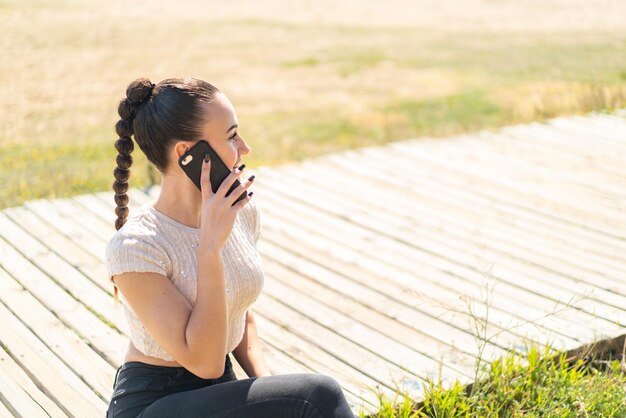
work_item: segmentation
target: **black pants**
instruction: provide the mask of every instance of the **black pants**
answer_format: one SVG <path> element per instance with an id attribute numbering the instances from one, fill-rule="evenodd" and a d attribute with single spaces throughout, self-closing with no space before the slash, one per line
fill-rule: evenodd
<path id="1" fill-rule="evenodd" d="M 231 358 L 227 355 L 225 361 L 225 370 L 222 376 L 216 379 L 201 379 L 183 367 L 157 366 L 135 361 L 127 362 L 118 368 L 113 386 L 113 392 L 106 415 L 107 418 L 186 418 L 225 417 L 242 418 L 277 418 L 286 417 L 329 418 L 333 417 L 352 418 L 356 416 L 351 410 L 340 386 L 334 378 L 326 375 L 310 373 L 298 373 L 248 378 L 238 380 L 232 368 Z"/>

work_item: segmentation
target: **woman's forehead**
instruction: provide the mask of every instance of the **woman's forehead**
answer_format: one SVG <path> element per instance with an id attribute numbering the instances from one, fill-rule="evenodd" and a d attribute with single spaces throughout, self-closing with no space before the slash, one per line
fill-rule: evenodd
<path id="1" fill-rule="evenodd" d="M 205 125 L 205 129 L 213 131 L 219 131 L 215 133 L 226 134 L 229 128 L 238 123 L 234 109 L 232 105 L 224 95 L 220 95 L 221 97 L 210 104 L 207 108 L 208 117 Z"/>

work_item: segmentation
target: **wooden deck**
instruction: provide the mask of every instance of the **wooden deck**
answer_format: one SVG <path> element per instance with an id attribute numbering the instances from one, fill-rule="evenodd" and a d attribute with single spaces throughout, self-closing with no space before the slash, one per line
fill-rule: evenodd
<path id="1" fill-rule="evenodd" d="M 626 116 L 617 114 L 566 118 L 445 139 L 417 139 L 333 154 L 279 167 L 247 168 L 248 173 L 256 173 L 255 198 L 261 208 L 262 236 L 258 244 L 266 274 L 264 291 L 253 307 L 267 358 L 273 373 L 311 372 L 328 374 L 340 381 L 356 414 L 361 406 L 371 413 L 377 403 L 373 387 L 391 396 L 397 383 L 421 398 L 421 379 L 427 376 L 470 383 L 479 349 L 477 334 L 488 338 L 483 355 L 491 360 L 511 349 L 523 351 L 522 338 L 551 343 L 565 351 L 602 339 L 624 335 L 626 308 Z M 121 308 L 115 306 L 103 262 L 105 244 L 114 231 L 114 206 L 112 191 L 63 199 L 37 200 L 0 212 L 0 319 L 4 327 L 0 335 L 0 416 L 48 417 L 104 417 L 117 366 L 121 365 L 129 334 Z M 131 209 L 155 199 L 160 189 L 131 190 Z M 468 314 L 488 319 L 485 329 Z M 247 377 L 235 362 L 238 377 Z"/>

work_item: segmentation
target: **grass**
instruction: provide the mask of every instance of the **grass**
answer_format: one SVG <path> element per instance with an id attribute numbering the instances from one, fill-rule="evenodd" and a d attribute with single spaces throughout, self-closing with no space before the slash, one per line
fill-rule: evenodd
<path id="1" fill-rule="evenodd" d="M 486 376 L 475 392 L 457 382 L 450 388 L 443 388 L 441 382 L 431 381 L 426 382 L 423 401 L 419 403 L 411 402 L 407 392 L 399 391 L 396 398 L 392 399 L 377 391 L 377 396 L 380 403 L 380 412 L 375 416 L 380 418 L 395 417 L 585 417 L 626 417 L 626 375 L 622 372 L 623 363 L 616 359 L 606 362 L 588 357 L 569 359 L 562 353 L 555 357 L 551 355 L 553 349 L 548 345 L 542 347 L 530 344 L 527 357 L 512 353 L 503 358 L 496 360 L 484 368 Z M 362 411 L 360 417 L 366 416 Z"/>
<path id="2" fill-rule="evenodd" d="M 374 145 L 423 135 L 442 136 L 563 115 L 618 108 L 626 105 L 626 30 L 573 30 L 489 31 L 476 27 L 459 31 L 378 25 L 370 28 L 359 21 L 351 24 L 296 22 L 281 18 L 221 17 L 200 13 L 201 6 L 173 8 L 167 20 L 145 12 L 142 6 L 115 1 L 100 5 L 97 13 L 84 1 L 3 2 L 0 17 L 6 25 L 0 49 L 0 176 L 0 208 L 19 205 L 28 199 L 62 197 L 111 189 L 115 158 L 113 126 L 117 120 L 116 107 L 131 79 L 145 75 L 156 81 L 169 76 L 192 76 L 207 79 L 228 94 L 237 109 L 242 133 L 253 150 L 245 159 L 250 166 L 278 164 L 351 148 Z M 140 150 L 136 150 L 131 186 L 145 186 L 156 180 Z"/>
<path id="3" fill-rule="evenodd" d="M 549 343 L 541 344 L 528 339 L 519 347 L 511 348 L 506 356 L 491 360 L 484 357 L 486 345 L 495 341 L 499 331 L 490 335 L 488 331 L 490 306 L 493 300 L 493 292 L 497 282 L 492 273 L 494 262 L 481 257 L 479 261 L 483 272 L 484 286 L 478 298 L 461 297 L 470 320 L 470 328 L 478 346 L 473 383 L 464 387 L 458 380 L 444 386 L 440 375 L 436 380 L 426 377 L 422 379 L 423 399 L 415 401 L 405 388 L 396 386 L 396 392 L 392 400 L 377 388 L 368 388 L 376 394 L 379 403 L 377 415 L 366 415 L 362 409 L 359 413 L 359 417 L 394 418 L 448 418 L 553 417 L 626 417 L 626 365 L 625 359 L 626 339 L 622 339 L 622 353 L 613 353 L 606 347 L 615 346 L 615 341 L 605 345 L 599 342 L 568 352 L 558 350 Z M 545 316 L 550 316 L 573 307 L 587 296 L 582 296 L 564 303 L 557 304 L 552 312 L 548 312 Z M 455 307 L 447 307 L 460 314 L 463 310 Z M 538 318 L 524 323 L 533 323 L 543 318 Z M 477 308 L 484 305 L 483 313 Z"/>

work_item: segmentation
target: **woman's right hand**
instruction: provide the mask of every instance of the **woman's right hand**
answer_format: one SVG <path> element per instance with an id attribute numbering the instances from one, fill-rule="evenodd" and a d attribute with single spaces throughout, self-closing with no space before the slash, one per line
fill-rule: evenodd
<path id="1" fill-rule="evenodd" d="M 205 249 L 217 251 L 223 248 L 232 230 L 237 213 L 250 201 L 251 196 L 247 196 L 233 206 L 234 201 L 251 185 L 253 181 L 242 182 L 240 186 L 236 188 L 227 197 L 226 194 L 231 186 L 241 174 L 238 168 L 233 170 L 223 182 L 215 193 L 212 190 L 210 179 L 210 171 L 211 161 L 207 162 L 208 154 L 202 164 L 201 181 L 202 204 L 201 209 L 200 232 L 200 246 Z"/>

